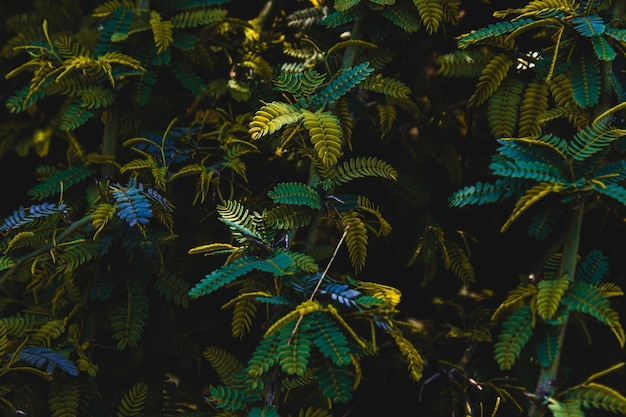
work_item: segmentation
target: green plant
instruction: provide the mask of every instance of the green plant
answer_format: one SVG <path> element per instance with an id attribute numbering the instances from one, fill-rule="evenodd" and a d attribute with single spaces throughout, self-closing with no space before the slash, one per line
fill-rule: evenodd
<path id="1" fill-rule="evenodd" d="M 0 88 L 6 111 L 0 114 L 0 167 L 6 179 L 0 208 L 0 413 L 36 416 L 332 416 L 413 411 L 421 415 L 597 415 L 602 412 L 623 413 L 624 332 L 620 321 L 621 239 L 610 245 L 588 232 L 600 224 L 613 234 L 623 233 L 623 27 L 620 1 L 513 1 L 491 16 L 495 2 L 448 0 L 255 0 L 113 0 L 96 2 L 35 0 L 0 3 L 0 69 L 6 81 Z M 531 215 L 530 238 L 547 242 L 541 254 L 517 225 Z M 571 345 L 585 350 L 591 360 L 576 361 Z M 503 217 L 502 235 L 492 238 L 492 224 Z M 494 208 L 472 211 L 467 206 L 488 204 Z M 618 342 L 597 344 L 606 333 Z M 521 275 L 519 286 L 507 279 Z"/>
<path id="2" fill-rule="evenodd" d="M 523 7 L 496 12 L 493 16 L 509 19 L 458 37 L 459 51 L 441 59 L 441 72 L 459 76 L 481 74 L 469 105 L 489 104 L 489 124 L 500 145 L 490 164 L 490 171 L 500 178 L 494 183 L 479 182 L 454 193 L 450 200 L 452 206 L 495 203 L 514 197 L 515 206 L 500 231 L 505 231 L 529 209 L 534 208 L 528 232 L 540 240 L 557 234 L 554 227 L 562 227 L 563 233 L 559 236 L 544 265 L 509 295 L 494 314 L 494 319 L 509 311 L 495 347 L 495 358 L 502 370 L 511 370 L 532 337 L 535 341 L 537 361 L 541 371 L 531 399 L 530 416 L 542 415 L 549 409 L 554 416 L 583 415 L 582 407 L 593 407 L 624 414 L 626 398 L 616 390 L 592 381 L 597 375 L 574 387 L 564 387 L 559 378 L 561 352 L 567 348 L 565 330 L 576 314 L 587 314 L 609 327 L 622 348 L 626 339 L 617 311 L 611 306 L 610 297 L 623 294 L 619 287 L 601 282 L 608 268 L 607 258 L 598 250 L 592 250 L 582 259 L 579 251 L 584 216 L 588 211 L 601 205 L 624 204 L 622 145 L 626 132 L 612 116 L 620 107 L 610 108 L 612 102 L 621 99 L 622 90 L 612 65 L 617 56 L 616 48 L 623 48 L 623 30 L 618 26 L 623 7 L 619 2 L 586 2 L 579 4 L 564 2 L 532 2 Z M 522 40 L 529 32 L 538 30 L 545 43 L 533 51 Z M 537 57 L 530 71 L 522 67 L 515 68 L 514 54 Z M 501 52 L 493 52 L 491 47 L 480 50 L 476 62 L 472 59 L 474 52 L 465 53 L 463 49 L 476 44 L 497 45 Z M 562 118 L 573 124 L 573 130 L 549 123 Z M 612 366 L 611 371 L 619 368 L 623 363 Z"/>

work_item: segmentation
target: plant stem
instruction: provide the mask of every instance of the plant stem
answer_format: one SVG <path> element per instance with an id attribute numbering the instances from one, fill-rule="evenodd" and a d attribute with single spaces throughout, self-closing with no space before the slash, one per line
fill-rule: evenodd
<path id="1" fill-rule="evenodd" d="M 559 368 L 569 317 L 569 313 L 566 311 L 562 324 L 558 326 L 558 349 L 555 357 L 548 368 L 542 368 L 533 397 L 528 417 L 542 417 L 546 411 L 546 401 L 554 395 L 554 387 Z M 575 280 L 575 276 L 582 226 L 583 215 L 585 207 L 584 198 L 580 198 L 571 209 L 570 217 L 566 225 L 562 256 L 559 271 L 559 277 L 567 276 L 570 285 Z M 594 110 L 596 118 L 611 107 L 612 91 L 609 75 L 612 71 L 612 61 L 602 61 L 601 66 L 601 75 L 602 79 L 601 94 L 597 105 Z M 611 13 L 614 18 L 620 17 L 626 8 L 626 2 L 614 2 Z"/>
<path id="2" fill-rule="evenodd" d="M 554 358 L 549 367 L 542 368 L 533 397 L 529 413 L 529 417 L 539 417 L 543 416 L 546 410 L 545 405 L 545 401 L 554 395 L 554 387 L 557 377 L 569 314 L 566 313 L 563 323 L 558 328 L 558 349 Z M 563 247 L 561 262 L 559 270 L 559 276 L 567 276 L 570 283 L 573 282 L 575 274 L 582 227 L 582 222 L 584 210 L 584 199 L 580 198 L 572 208 L 570 215 L 566 225 L 566 235 Z"/>

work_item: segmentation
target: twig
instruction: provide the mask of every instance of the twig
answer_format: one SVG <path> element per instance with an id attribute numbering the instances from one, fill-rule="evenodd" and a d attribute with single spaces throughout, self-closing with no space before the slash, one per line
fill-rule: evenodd
<path id="1" fill-rule="evenodd" d="M 328 272 L 332 263 L 336 257 L 338 253 L 338 251 L 346 237 L 350 226 L 347 224 L 344 229 L 343 233 L 325 269 L 319 279 L 308 301 L 313 301 L 313 300 L 321 285 L 321 284 Z M 288 341 L 286 345 L 289 345 L 295 335 L 304 316 L 301 315 L 296 323 Z"/>

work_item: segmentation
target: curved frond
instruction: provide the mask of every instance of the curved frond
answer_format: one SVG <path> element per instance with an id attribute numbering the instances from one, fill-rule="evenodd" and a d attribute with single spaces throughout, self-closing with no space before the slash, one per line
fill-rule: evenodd
<path id="1" fill-rule="evenodd" d="M 592 284 L 599 284 L 608 272 L 609 270 L 609 266 L 608 257 L 602 253 L 602 251 L 596 249 L 588 253 L 578 265 L 576 271 L 576 278 L 580 281 Z"/>
<path id="2" fill-rule="evenodd" d="M 174 302 L 174 304 L 185 307 L 188 306 L 189 297 L 188 293 L 190 288 L 190 284 L 180 277 L 176 276 L 175 274 L 166 272 L 160 274 L 154 284 L 154 289 L 160 293 L 164 297 L 167 302 Z"/>
<path id="3" fill-rule="evenodd" d="M 321 201 L 320 194 L 313 188 L 306 184 L 297 182 L 291 182 L 289 183 L 282 183 L 278 184 L 268 192 L 268 197 L 278 204 L 301 205 L 307 206 L 317 210 L 321 208 Z"/>
<path id="4" fill-rule="evenodd" d="M 544 320 L 552 319 L 556 313 L 565 292 L 569 286 L 569 281 L 567 276 L 555 279 L 545 279 L 539 282 L 538 287 L 538 292 L 536 300 L 537 312 Z"/>
<path id="5" fill-rule="evenodd" d="M 278 331 L 273 333 L 267 334 L 260 340 L 246 366 L 245 370 L 249 375 L 257 377 L 262 375 L 278 362 L 278 355 L 277 351 L 279 340 L 279 335 Z"/>
<path id="6" fill-rule="evenodd" d="M 116 201 L 117 210 L 117 216 L 128 222 L 128 226 L 132 227 L 138 224 L 141 225 L 147 224 L 152 216 L 152 207 L 143 191 L 143 187 L 140 183 L 138 188 L 134 184 L 130 184 L 126 187 L 115 185 L 111 185 L 112 194 Z"/>
<path id="7" fill-rule="evenodd" d="M 117 417 L 134 417 L 142 414 L 148 398 L 148 384 L 144 382 L 139 382 L 131 387 L 129 390 L 124 393 L 117 410 Z"/>
<path id="8" fill-rule="evenodd" d="M 4 232 L 19 229 L 38 219 L 44 218 L 54 214 L 63 213 L 69 208 L 65 204 L 41 203 L 43 204 L 33 205 L 27 208 L 21 207 L 12 213 L 9 217 L 5 218 L 0 226 L 0 232 Z"/>
<path id="9" fill-rule="evenodd" d="M 570 73 L 570 83 L 574 99 L 580 107 L 586 108 L 595 106 L 598 102 L 601 90 L 601 78 L 599 64 L 595 56 L 590 56 L 584 49 L 573 57 Z"/>
<path id="10" fill-rule="evenodd" d="M 613 144 L 619 139 L 626 135 L 626 130 L 622 129 L 616 128 L 607 123 L 599 122 L 601 123 L 593 123 L 584 127 L 575 133 L 568 149 L 568 156 L 572 157 L 574 160 L 581 161 L 592 156 L 597 153 L 602 151 Z"/>
<path id="11" fill-rule="evenodd" d="M 48 397 L 49 410 L 51 417 L 79 417 L 79 393 L 77 381 L 59 381 L 55 380 L 51 385 Z"/>
<path id="12" fill-rule="evenodd" d="M 542 182 L 527 190 L 525 194 L 518 200 L 512 212 L 509 217 L 501 228 L 501 232 L 505 232 L 517 218 L 531 206 L 552 192 L 559 192 L 563 187 L 549 182 Z"/>
<path id="13" fill-rule="evenodd" d="M 236 357 L 231 353 L 221 348 L 213 346 L 208 346 L 202 353 L 203 358 L 209 362 L 224 384 L 228 385 L 232 384 L 234 375 L 242 369 L 242 365 Z"/>
<path id="14" fill-rule="evenodd" d="M 346 94 L 368 77 L 370 73 L 375 69 L 369 65 L 369 62 L 365 62 L 345 70 L 335 75 L 324 88 L 312 97 L 307 106 L 315 110 L 322 108 L 326 105 L 333 103 Z"/>
<path id="15" fill-rule="evenodd" d="M 264 213 L 264 217 L 268 224 L 275 228 L 284 230 L 301 228 L 310 224 L 315 212 L 305 207 L 296 207 L 289 205 L 282 205 L 273 208 Z"/>
<path id="16" fill-rule="evenodd" d="M 245 408 L 249 401 L 247 393 L 243 390 L 231 388 L 227 386 L 218 385 L 220 386 L 209 386 L 209 394 L 207 397 L 207 401 L 209 401 L 219 409 L 235 411 L 240 410 Z"/>
<path id="17" fill-rule="evenodd" d="M 469 106 L 478 106 L 486 101 L 498 88 L 506 77 L 514 61 L 505 53 L 500 53 L 500 54 L 493 56 L 489 62 L 483 68 L 474 92 L 469 100 Z"/>
<path id="18" fill-rule="evenodd" d="M 255 114 L 249 125 L 249 132 L 252 139 L 256 140 L 268 134 L 272 134 L 288 124 L 292 124 L 298 122 L 303 116 L 302 112 L 293 106 L 282 102 L 275 101 L 260 108 Z"/>
<path id="19" fill-rule="evenodd" d="M 360 85 L 361 88 L 396 98 L 408 98 L 411 93 L 410 87 L 404 83 L 396 79 L 383 77 L 381 74 L 377 73 L 378 74 L 369 75 Z"/>
<path id="20" fill-rule="evenodd" d="M 488 100 L 488 122 L 493 136 L 497 138 L 506 137 L 512 137 L 516 130 L 520 105 L 525 84 L 521 79 L 505 79 L 502 84 Z"/>
<path id="21" fill-rule="evenodd" d="M 316 347 L 320 350 L 323 355 L 329 359 L 335 364 L 339 366 L 347 365 L 351 363 L 350 350 L 347 339 L 341 330 L 333 320 L 327 315 L 321 312 L 317 312 L 308 316 L 308 322 L 311 326 L 311 331 L 313 334 L 313 341 Z"/>
<path id="22" fill-rule="evenodd" d="M 422 356 L 412 343 L 408 340 L 398 331 L 393 331 L 391 334 L 396 344 L 407 361 L 411 379 L 414 381 L 419 381 L 422 377 L 424 368 L 426 364 L 424 359 Z"/>
<path id="23" fill-rule="evenodd" d="M 591 407 L 608 411 L 613 413 L 626 414 L 626 397 L 617 391 L 611 388 L 601 384 L 591 382 L 566 390 L 566 399 L 575 400 L 579 402 L 587 408 Z"/>
<path id="24" fill-rule="evenodd" d="M 340 184 L 346 183 L 353 180 L 353 179 L 367 177 L 368 176 L 385 178 L 394 181 L 397 179 L 397 171 L 390 164 L 375 157 L 357 157 L 344 162 L 340 165 L 338 165 L 332 178 L 335 183 Z"/>
<path id="25" fill-rule="evenodd" d="M 259 235 L 255 229 L 254 217 L 245 206 L 238 201 L 233 200 L 229 200 L 217 206 L 217 211 L 221 221 L 229 226 L 231 233 L 236 240 L 241 243 L 248 243 L 252 237 L 252 239 L 257 239 L 259 244 L 264 244 L 263 237 Z"/>
<path id="26" fill-rule="evenodd" d="M 497 36 L 509 33 L 519 28 L 534 22 L 532 18 L 525 17 L 512 21 L 505 21 L 497 22 L 481 29 L 473 30 L 470 32 L 457 37 L 457 45 L 459 49 L 464 49 L 470 45 L 484 41 L 489 38 L 497 37 Z"/>
<path id="27" fill-rule="evenodd" d="M 48 375 L 52 375 L 54 371 L 57 367 L 72 376 L 78 376 L 79 371 L 75 364 L 62 353 L 54 349 L 47 347 L 25 347 L 19 350 L 19 354 L 18 359 L 38 368 L 46 367 L 45 371 Z"/>
<path id="28" fill-rule="evenodd" d="M 84 180 L 95 172 L 92 169 L 82 165 L 79 165 L 68 169 L 56 171 L 51 175 L 39 184 L 27 191 L 28 195 L 38 200 L 54 195 L 59 194 L 62 190 L 65 191 L 70 187 Z"/>
<path id="29" fill-rule="evenodd" d="M 201 9 L 185 11 L 172 17 L 171 24 L 173 28 L 194 28 L 223 20 L 226 16 L 228 12 L 226 9 L 214 8 L 210 9 L 206 7 Z"/>
<path id="30" fill-rule="evenodd" d="M 353 388 L 353 380 L 350 371 L 345 367 L 331 367 L 325 366 L 313 369 L 312 371 L 319 385 L 320 390 L 325 397 L 336 403 L 347 403 L 352 398 Z"/>
<path id="31" fill-rule="evenodd" d="M 481 49 L 463 50 L 457 50 L 453 52 L 441 55 L 434 59 L 437 66 L 437 74 L 448 77 L 479 77 L 484 66 L 491 61 L 493 54 L 487 49 L 479 48 Z"/>
<path id="32" fill-rule="evenodd" d="M 189 292 L 190 297 L 195 298 L 206 295 L 230 283 L 239 277 L 247 274 L 259 266 L 259 262 L 256 258 L 247 256 L 235 260 L 231 263 L 214 270 L 193 287 Z"/>
<path id="33" fill-rule="evenodd" d="M 576 281 L 571 288 L 566 294 L 562 302 L 565 305 L 571 310 L 579 311 L 590 315 L 602 323 L 607 324 L 611 329 L 622 347 L 626 341 L 625 333 L 620 322 L 619 316 L 615 310 L 611 308 L 611 303 L 603 294 L 599 288 L 591 284 Z"/>
<path id="34" fill-rule="evenodd" d="M 367 255 L 367 244 L 368 242 L 367 229 L 364 224 L 362 217 L 358 212 L 349 212 L 344 215 L 341 220 L 344 228 L 349 227 L 346 237 L 346 243 L 351 262 L 357 274 L 364 267 Z"/>
<path id="35" fill-rule="evenodd" d="M 414 0 L 415 6 L 417 7 L 422 23 L 425 27 L 429 35 L 436 33 L 443 19 L 444 14 L 442 5 L 440 0 Z"/>
<path id="36" fill-rule="evenodd" d="M 561 348 L 559 341 L 557 328 L 553 326 L 547 326 L 544 333 L 538 339 L 536 345 L 537 357 L 542 367 L 547 368 L 551 365 L 556 358 Z"/>
<path id="37" fill-rule="evenodd" d="M 512 180 L 506 179 L 499 179 L 493 184 L 478 182 L 472 186 L 467 186 L 462 189 L 455 192 L 448 200 L 449 205 L 453 207 L 462 207 L 468 205 L 479 205 L 493 203 L 501 201 L 513 195 L 517 190 L 516 184 Z"/>
<path id="38" fill-rule="evenodd" d="M 570 21 L 576 31 L 581 35 L 587 37 L 594 37 L 603 33 L 604 33 L 606 26 L 601 16 L 595 15 L 588 15 L 586 16 L 581 16 L 573 17 Z"/>
<path id="39" fill-rule="evenodd" d="M 302 376 L 307 372 L 313 344 L 312 339 L 314 334 L 309 330 L 311 318 L 311 315 L 307 315 L 300 321 L 291 321 L 280 328 L 278 338 L 279 342 L 277 351 L 280 366 L 283 372 L 289 375 Z M 300 323 L 300 327 L 296 328 L 296 323 Z"/>
<path id="40" fill-rule="evenodd" d="M 392 7 L 386 7 L 381 11 L 381 15 L 383 16 L 391 22 L 401 28 L 406 32 L 411 33 L 416 32 L 421 28 L 421 23 L 418 11 L 407 3 L 403 3 Z"/>
<path id="41" fill-rule="evenodd" d="M 495 358 L 501 370 L 507 370 L 511 369 L 522 350 L 529 340 L 532 335 L 534 326 L 531 308 L 529 305 L 523 305 L 512 314 L 508 318 L 503 324 L 503 328 L 499 337 L 499 341 L 495 346 Z"/>
<path id="42" fill-rule="evenodd" d="M 127 306 L 116 309 L 111 318 L 111 330 L 113 330 L 113 340 L 118 340 L 117 347 L 118 350 L 123 350 L 128 346 L 134 348 L 138 347 L 137 343 L 141 338 L 148 316 L 146 312 L 148 308 L 148 299 L 145 294 L 145 291 L 141 288 L 127 288 Z"/>
<path id="43" fill-rule="evenodd" d="M 539 123 L 539 116 L 548 109 L 549 86 L 541 80 L 536 80 L 529 82 L 524 91 L 520 107 L 519 122 L 518 132 L 520 136 L 524 137 L 537 135 L 541 133 L 541 126 Z"/>
<path id="44" fill-rule="evenodd" d="M 313 146 L 322 165 L 327 169 L 335 166 L 342 153 L 342 132 L 339 120 L 330 112 L 311 112 L 307 110 L 302 110 L 304 127 L 308 130 Z"/>

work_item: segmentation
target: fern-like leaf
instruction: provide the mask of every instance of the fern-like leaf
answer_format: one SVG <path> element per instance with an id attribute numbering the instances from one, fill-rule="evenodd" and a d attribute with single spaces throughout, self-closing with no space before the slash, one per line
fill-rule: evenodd
<path id="1" fill-rule="evenodd" d="M 151 205 L 143 191 L 143 185 L 136 186 L 130 183 L 127 187 L 116 185 L 111 185 L 112 194 L 116 201 L 117 210 L 117 216 L 128 222 L 129 226 L 132 227 L 138 224 L 143 225 L 148 223 L 153 214 Z"/>
<path id="2" fill-rule="evenodd" d="M 72 131 L 76 129 L 87 122 L 91 118 L 95 117 L 95 113 L 90 112 L 87 108 L 82 105 L 81 103 L 69 105 L 62 115 L 62 119 L 60 129 L 70 131 Z"/>
<path id="3" fill-rule="evenodd" d="M 22 207 L 12 213 L 13 214 L 6 218 L 0 226 L 0 232 L 19 229 L 38 219 L 44 218 L 57 213 L 63 213 L 67 210 L 67 206 L 63 204 L 56 205 L 51 203 L 43 203 L 38 205 L 33 205 L 26 209 Z"/>
<path id="4" fill-rule="evenodd" d="M 359 86 L 364 89 L 396 98 L 408 98 L 411 93 L 411 90 L 409 86 L 398 80 L 384 77 L 379 73 L 368 76 Z"/>
<path id="5" fill-rule="evenodd" d="M 546 326 L 545 333 L 538 338 L 536 346 L 537 357 L 542 367 L 547 368 L 551 365 L 556 358 L 561 347 L 559 344 L 558 329 L 552 326 Z"/>
<path id="6" fill-rule="evenodd" d="M 617 53 L 615 50 L 605 38 L 604 36 L 598 36 L 600 35 L 591 37 L 591 43 L 598 59 L 604 61 L 613 61 L 617 55 Z"/>
<path id="7" fill-rule="evenodd" d="M 313 341 L 316 347 L 321 351 L 323 355 L 331 360 L 338 366 L 349 365 L 352 361 L 350 355 L 350 350 L 347 339 L 341 330 L 331 318 L 322 312 L 316 312 L 308 316 L 308 321 L 311 325 L 314 337 Z"/>
<path id="8" fill-rule="evenodd" d="M 593 284 L 599 284 L 600 282 L 609 271 L 609 266 L 608 257 L 599 250 L 596 249 L 589 252 L 576 268 L 576 275 L 577 281 L 580 281 Z"/>
<path id="9" fill-rule="evenodd" d="M 249 401 L 247 393 L 243 390 L 236 389 L 221 385 L 217 386 L 209 386 L 209 395 L 207 396 L 207 400 L 216 405 L 217 408 L 222 410 L 233 411 L 244 409 Z"/>
<path id="10" fill-rule="evenodd" d="M 368 176 L 385 178 L 395 181 L 397 178 L 397 171 L 390 164 L 375 157 L 357 157 L 357 158 L 349 160 L 338 166 L 332 178 L 335 183 L 340 184 L 346 183 L 354 179 Z"/>
<path id="11" fill-rule="evenodd" d="M 236 240 L 241 243 L 246 244 L 252 241 L 256 244 L 263 246 L 268 244 L 266 243 L 256 229 L 254 219 L 254 215 L 238 201 L 230 200 L 221 205 L 218 205 L 217 209 L 221 221 L 229 226 L 231 233 Z"/>
<path id="12" fill-rule="evenodd" d="M 185 11 L 172 17 L 171 22 L 173 28 L 193 28 L 206 25 L 214 22 L 218 22 L 224 19 L 229 11 L 224 9 L 216 8 L 211 9 L 204 8 L 201 9 Z"/>
<path id="13" fill-rule="evenodd" d="M 93 237 L 94 241 L 104 228 L 113 217 L 116 211 L 115 205 L 110 204 L 106 203 L 102 203 L 97 206 L 92 215 L 91 223 L 95 231 L 95 232 Z"/>
<path id="14" fill-rule="evenodd" d="M 540 81 L 531 81 L 526 87 L 524 91 L 520 107 L 519 124 L 518 130 L 521 137 L 525 137 L 537 135 L 541 132 L 541 127 L 538 121 L 539 115 L 547 110 L 548 104 L 549 89 L 547 83 Z"/>
<path id="15" fill-rule="evenodd" d="M 570 71 L 570 82 L 574 99 L 580 107 L 587 108 L 595 106 L 598 102 L 600 96 L 601 86 L 601 80 L 599 64 L 595 56 L 588 56 L 591 55 L 584 50 L 577 54 L 573 57 L 572 64 Z"/>
<path id="16" fill-rule="evenodd" d="M 512 213 L 501 228 L 501 232 L 506 231 L 514 221 L 530 207 L 547 195 L 553 192 L 559 192 L 563 187 L 549 182 L 542 182 L 525 191 L 527 192 L 517 201 Z"/>
<path id="17" fill-rule="evenodd" d="M 79 371 L 75 364 L 64 355 L 56 350 L 46 347 L 25 347 L 20 350 L 18 359 L 39 368 L 46 366 L 46 374 L 52 375 L 53 372 L 57 367 L 72 376 L 78 376 Z"/>
<path id="18" fill-rule="evenodd" d="M 418 381 L 422 379 L 425 362 L 422 356 L 412 343 L 403 336 L 401 332 L 397 331 L 393 331 L 391 334 L 400 351 L 407 361 L 411 379 L 414 381 Z"/>
<path id="19" fill-rule="evenodd" d="M 323 108 L 327 104 L 332 104 L 350 91 L 356 86 L 365 80 L 375 69 L 370 67 L 368 61 L 361 64 L 343 71 L 333 77 L 328 84 L 307 103 L 309 108 L 315 110 Z"/>
<path id="20" fill-rule="evenodd" d="M 151 11 L 150 16 L 149 22 L 153 33 L 154 42 L 157 49 L 157 54 L 163 54 L 169 47 L 173 41 L 173 27 L 172 22 L 168 21 L 163 21 L 160 14 L 156 11 Z"/>
<path id="21" fill-rule="evenodd" d="M 268 197 L 272 199 L 276 203 L 281 204 L 302 205 L 310 207 L 317 210 L 321 208 L 321 199 L 319 193 L 314 189 L 306 184 L 295 182 L 277 184 L 273 189 L 268 192 Z"/>
<path id="22" fill-rule="evenodd" d="M 139 288 L 128 288 L 127 295 L 127 305 L 116 310 L 111 318 L 111 328 L 113 331 L 113 340 L 118 340 L 117 347 L 118 350 L 123 350 L 128 346 L 136 349 L 137 343 L 141 338 L 145 326 L 145 322 L 148 316 L 146 312 L 148 305 L 148 300 L 143 289 Z"/>
<path id="23" fill-rule="evenodd" d="M 570 310 L 583 312 L 595 318 L 610 327 L 622 347 L 626 341 L 626 337 L 617 312 L 611 308 L 611 304 L 599 288 L 592 284 L 576 281 L 568 291 L 563 299 L 562 304 L 568 307 Z"/>
<path id="24" fill-rule="evenodd" d="M 613 413 L 626 414 L 626 397 L 617 391 L 604 385 L 591 382 L 566 390 L 566 398 L 577 401 L 587 408 L 591 407 L 608 411 Z"/>
<path id="25" fill-rule="evenodd" d="M 277 353 L 282 371 L 289 375 L 304 376 L 308 369 L 309 359 L 311 355 L 313 334 L 309 330 L 310 315 L 303 317 L 302 321 L 293 321 L 282 327 L 279 331 Z M 300 326 L 296 329 L 296 323 L 300 323 Z"/>
<path id="26" fill-rule="evenodd" d="M 604 33 L 606 26 L 601 16 L 595 15 L 589 15 L 587 16 L 578 16 L 571 19 L 571 23 L 576 31 L 581 35 L 587 37 L 594 37 L 603 33 Z"/>
<path id="27" fill-rule="evenodd" d="M 301 228 L 310 224 L 313 218 L 315 212 L 305 207 L 296 207 L 289 205 L 284 205 L 275 207 L 265 212 L 264 217 L 268 224 L 278 229 L 284 230 Z"/>
<path id="28" fill-rule="evenodd" d="M 470 32 L 457 37 L 457 45 L 459 49 L 464 49 L 473 44 L 484 41 L 489 38 L 492 38 L 512 32 L 517 29 L 530 24 L 535 23 L 533 19 L 528 17 L 524 17 L 513 21 L 504 21 L 491 24 L 484 28 L 473 30 Z"/>
<path id="29" fill-rule="evenodd" d="M 307 110 L 302 110 L 304 127 L 308 130 L 313 145 L 319 159 L 325 168 L 334 167 L 342 153 L 342 132 L 339 120 L 330 112 L 318 112 L 314 113 Z"/>
<path id="30" fill-rule="evenodd" d="M 494 56 L 483 68 L 474 92 L 469 100 L 469 106 L 478 106 L 487 100 L 498 88 L 506 77 L 514 61 L 505 53 L 501 53 Z"/>
<path id="31" fill-rule="evenodd" d="M 54 381 L 51 385 L 48 397 L 49 410 L 51 417 L 79 417 L 79 393 L 77 381 Z"/>
<path id="32" fill-rule="evenodd" d="M 244 275 L 255 269 L 258 265 L 259 261 L 251 257 L 244 257 L 236 260 L 232 263 L 221 267 L 213 271 L 193 287 L 189 292 L 189 297 L 196 298 L 208 294 L 230 283 L 239 277 Z"/>
<path id="33" fill-rule="evenodd" d="M 81 165 L 67 169 L 56 171 L 41 183 L 28 190 L 28 195 L 38 200 L 57 194 L 82 181 L 95 172 L 92 169 Z"/>
<path id="34" fill-rule="evenodd" d="M 626 130 L 613 127 L 609 123 L 593 123 L 584 127 L 574 134 L 573 139 L 568 150 L 568 156 L 571 156 L 574 160 L 581 161 L 592 156 L 597 153 L 602 151 L 613 144 L 622 137 L 626 135 Z"/>
<path id="35" fill-rule="evenodd" d="M 547 320 L 554 318 L 565 292 L 569 286 L 569 281 L 567 276 L 556 279 L 545 279 L 538 283 L 538 292 L 536 300 L 537 306 L 537 312 L 542 319 Z"/>
<path id="36" fill-rule="evenodd" d="M 181 278 L 171 273 L 162 272 L 154 284 L 154 289 L 158 291 L 163 296 L 167 302 L 173 302 L 177 305 L 185 307 L 188 307 L 189 296 L 188 293 L 191 285 Z"/>
<path id="37" fill-rule="evenodd" d="M 313 369 L 312 371 L 319 385 L 321 391 L 324 396 L 334 402 L 339 403 L 346 403 L 351 400 L 353 391 L 353 383 L 350 372 L 344 367 L 331 367 L 325 366 L 323 367 Z"/>
<path id="38" fill-rule="evenodd" d="M 507 370 L 511 369 L 521 352 L 523 348 L 529 340 L 532 334 L 534 325 L 531 308 L 529 305 L 523 305 L 512 314 L 508 318 L 503 324 L 503 328 L 499 337 L 499 341 L 495 346 L 495 358 L 501 370 Z"/>
<path id="39" fill-rule="evenodd" d="M 272 134 L 288 124 L 292 124 L 298 122 L 303 116 L 302 112 L 290 104 L 275 101 L 262 107 L 257 111 L 249 125 L 249 132 L 252 139 L 256 140 L 268 134 Z"/>
<path id="40" fill-rule="evenodd" d="M 144 415 L 143 411 L 146 406 L 149 388 L 147 383 L 143 382 L 139 382 L 132 386 L 123 396 L 118 407 L 117 413 L 117 417 L 138 417 Z"/>
<path id="41" fill-rule="evenodd" d="M 491 59 L 493 54 L 484 49 L 478 49 L 474 50 L 457 50 L 451 53 L 441 55 L 434 60 L 437 67 L 437 74 L 448 77 L 479 77 L 483 68 Z"/>
<path id="42" fill-rule="evenodd" d="M 429 35 L 436 33 L 443 19 L 443 8 L 440 0 L 413 0 L 418 10 L 422 23 L 426 28 Z"/>
<path id="43" fill-rule="evenodd" d="M 517 126 L 518 114 L 524 88 L 524 81 L 517 79 L 511 79 L 503 82 L 501 86 L 489 99 L 488 123 L 491 130 L 492 135 L 497 138 L 513 136 Z"/>
<path id="44" fill-rule="evenodd" d="M 455 192 L 448 200 L 450 206 L 455 207 L 462 207 L 468 205 L 477 205 L 488 204 L 502 201 L 515 193 L 517 188 L 515 182 L 507 178 L 498 180 L 493 184 L 478 182 L 472 186 L 467 186 L 462 189 Z"/>
<path id="45" fill-rule="evenodd" d="M 383 16 L 391 22 L 409 33 L 417 32 L 421 26 L 421 21 L 416 9 L 407 3 L 403 3 L 385 8 L 381 11 L 381 15 Z"/>
<path id="46" fill-rule="evenodd" d="M 209 346 L 202 353 L 203 358 L 209 362 L 224 384 L 228 385 L 232 384 L 234 375 L 242 369 L 242 365 L 233 354 L 219 347 Z"/>
<path id="47" fill-rule="evenodd" d="M 367 246 L 368 240 L 367 231 L 361 215 L 357 212 L 348 212 L 342 218 L 342 224 L 344 228 L 349 227 L 346 237 L 346 242 L 350 259 L 356 274 L 361 271 L 365 264 L 367 253 Z"/>

